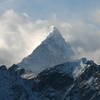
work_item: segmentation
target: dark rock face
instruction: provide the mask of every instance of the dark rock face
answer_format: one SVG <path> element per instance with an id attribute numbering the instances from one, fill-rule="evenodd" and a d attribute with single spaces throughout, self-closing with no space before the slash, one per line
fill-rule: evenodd
<path id="1" fill-rule="evenodd" d="M 15 67 L 17 67 L 15 64 L 12 68 L 8 69 L 7 70 L 5 66 L 1 66 L 0 69 L 0 100 L 32 100 L 31 89 L 28 85 L 27 82 L 28 84 L 28 80 L 27 79 L 25 80 L 20 77 L 17 73 L 15 69 Z"/>
<path id="2" fill-rule="evenodd" d="M 85 62 L 86 63 L 83 70 L 82 70 L 83 72 L 76 78 L 75 79 L 71 77 L 67 74 L 59 71 L 58 69 L 59 67 L 64 68 L 64 66 L 62 67 L 62 64 L 49 69 L 45 70 L 39 74 L 38 73 L 37 79 L 39 80 L 38 87 L 39 87 L 37 91 L 37 92 L 41 91 L 41 94 L 45 97 L 49 98 L 49 100 L 100 100 L 100 66 L 96 65 L 93 61 L 87 61 L 87 63 Z M 34 93 L 34 88 L 33 91 Z"/>
<path id="3" fill-rule="evenodd" d="M 43 85 L 44 87 L 45 85 L 44 89 L 46 87 L 51 87 L 58 90 L 62 90 L 63 89 L 67 87 L 65 86 L 69 86 L 73 83 L 74 79 L 72 79 L 69 75 L 62 73 L 61 73 L 56 70 L 51 71 L 53 70 L 51 70 L 46 71 L 48 72 L 43 72 L 41 73 L 37 76 L 40 81 L 40 83 L 39 83 L 43 89 Z"/>
<path id="4" fill-rule="evenodd" d="M 13 73 L 16 73 L 17 75 L 21 75 L 25 73 L 25 69 L 21 68 L 18 66 L 14 64 L 15 65 L 13 65 L 7 70 Z"/>
<path id="5" fill-rule="evenodd" d="M 77 85 L 80 91 L 81 99 L 81 100 L 85 100 L 83 99 L 88 100 L 100 100 L 100 67 L 96 65 L 92 65 L 92 66 L 85 68 L 87 69 L 83 72 L 85 73 L 83 73 L 78 77 L 77 81 Z"/>
<path id="6" fill-rule="evenodd" d="M 0 70 L 7 70 L 6 66 L 5 65 L 1 65 L 3 66 L 0 66 Z"/>
<path id="7" fill-rule="evenodd" d="M 71 76 L 72 72 L 70 73 L 66 73 L 66 67 L 71 67 L 72 65 L 76 66 L 80 66 L 78 62 L 68 62 L 65 64 L 61 64 L 57 66 L 47 69 L 38 74 L 35 78 L 27 79 L 22 78 L 21 75 L 26 73 L 24 69 L 20 69 L 18 66 L 14 65 L 11 68 L 7 69 L 4 65 L 0 67 L 0 100 L 100 100 L 100 66 L 95 64 L 93 61 L 87 61 L 86 63 L 86 59 L 82 59 L 82 62 L 85 63 L 84 68 L 82 69 L 80 74 L 76 77 L 75 78 Z"/>

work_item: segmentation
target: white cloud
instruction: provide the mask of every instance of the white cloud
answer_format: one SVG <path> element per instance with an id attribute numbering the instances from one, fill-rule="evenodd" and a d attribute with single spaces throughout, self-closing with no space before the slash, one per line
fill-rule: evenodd
<path id="1" fill-rule="evenodd" d="M 49 25 L 47 21 L 37 20 L 35 21 L 30 18 L 29 17 L 28 15 L 24 13 L 20 14 L 16 12 L 11 9 L 12 10 L 9 10 L 4 13 L 0 16 L 0 63 L 8 65 L 12 65 L 11 64 L 19 62 L 22 58 L 31 53 L 36 46 L 40 44 L 42 40 L 46 37 L 47 34 L 44 34 L 48 32 L 48 27 Z"/>
<path id="2" fill-rule="evenodd" d="M 98 63 L 100 63 L 99 59 L 100 59 L 99 53 L 100 51 L 100 29 L 98 29 L 98 26 L 94 24 L 90 24 L 86 22 L 81 20 L 79 22 L 78 20 L 76 21 L 71 22 L 72 26 L 72 30 L 71 28 L 70 33 L 71 39 L 70 37 L 70 42 L 76 53 L 76 56 L 83 57 L 81 56 L 85 57 L 84 56 L 90 59 L 92 59 L 96 61 Z"/>
<path id="3" fill-rule="evenodd" d="M 48 27 L 53 24 L 59 28 L 63 33 L 68 32 L 71 26 L 71 25 L 65 22 L 62 22 L 58 20 L 54 21 L 53 19 L 47 20 L 33 20 L 25 13 L 20 13 L 13 11 L 15 10 L 9 9 L 11 10 L 8 10 L 2 14 L 0 16 L 0 64 L 5 64 L 9 66 L 14 63 L 16 63 L 22 60 L 22 58 L 23 58 L 30 54 L 37 46 L 38 45 L 45 39 L 48 34 L 49 29 Z"/>
<path id="4" fill-rule="evenodd" d="M 99 54 L 100 50 L 100 29 L 98 25 L 98 22 L 100 21 L 93 23 L 92 22 L 96 21 L 95 20 L 92 15 L 91 17 L 92 20 L 91 23 L 88 22 L 86 21 L 78 19 L 78 20 L 73 19 L 75 20 L 64 21 L 57 19 L 57 18 L 56 16 L 56 21 L 53 21 L 53 22 L 55 25 L 56 26 L 59 28 L 66 40 L 67 41 L 69 41 L 76 54 L 76 58 L 85 57 L 90 58 L 88 59 L 92 59 L 98 63 L 100 63 L 99 58 L 100 60 L 100 52 Z M 99 15 L 98 13 L 98 17 L 99 19 Z"/>
<path id="5" fill-rule="evenodd" d="M 29 16 L 25 13 L 20 13 L 16 12 L 11 9 L 9 10 L 0 15 L 0 64 L 3 63 L 1 64 L 11 65 L 11 64 L 19 62 L 21 59 L 31 53 L 37 46 L 38 45 L 45 39 L 49 30 L 48 29 L 49 26 L 53 24 L 54 25 L 59 28 L 66 40 L 70 42 L 76 54 L 77 59 L 79 57 L 85 56 L 94 60 L 100 63 L 99 60 L 100 48 L 99 43 L 100 45 L 100 29 L 98 29 L 96 25 L 87 23 L 87 22 L 80 20 L 73 20 L 68 22 L 57 19 L 57 15 L 55 19 L 41 20 L 34 20 Z"/>

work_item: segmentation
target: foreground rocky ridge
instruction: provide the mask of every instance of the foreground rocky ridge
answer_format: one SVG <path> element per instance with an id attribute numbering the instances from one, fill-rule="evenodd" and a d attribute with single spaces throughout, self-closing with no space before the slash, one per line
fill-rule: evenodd
<path id="1" fill-rule="evenodd" d="M 8 69 L 7 70 L 6 66 L 1 66 L 0 69 L 0 100 L 100 100 L 100 66 L 96 64 L 92 61 L 86 60 L 84 57 L 83 59 L 71 61 L 72 62 L 67 62 L 63 64 L 57 65 L 57 66 L 46 69 L 33 78 L 23 78 L 22 76 L 26 73 L 24 69 L 17 67 L 19 66 L 14 65 Z"/>

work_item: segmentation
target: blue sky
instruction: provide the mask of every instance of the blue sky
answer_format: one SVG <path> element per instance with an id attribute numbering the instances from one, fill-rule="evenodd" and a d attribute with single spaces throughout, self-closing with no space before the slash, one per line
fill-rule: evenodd
<path id="1" fill-rule="evenodd" d="M 1 2 L 1 7 L 0 11 L 2 12 L 7 9 L 13 9 L 19 12 L 25 12 L 27 13 L 34 18 L 41 18 L 45 19 L 51 16 L 55 13 L 60 18 L 66 19 L 71 18 L 79 18 L 88 19 L 89 15 L 90 14 L 97 9 L 99 9 L 100 7 L 100 0 L 5 0 Z"/>

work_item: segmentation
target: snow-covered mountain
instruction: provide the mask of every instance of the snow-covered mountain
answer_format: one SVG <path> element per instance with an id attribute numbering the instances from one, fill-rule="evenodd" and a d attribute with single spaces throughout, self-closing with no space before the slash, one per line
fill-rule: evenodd
<path id="1" fill-rule="evenodd" d="M 22 62 L 17 65 L 10 66 L 8 70 L 4 65 L 0 67 L 0 100 L 100 100 L 100 65 L 98 65 L 91 60 L 87 60 L 86 58 L 72 60 L 72 58 L 74 54 L 69 44 L 64 39 L 56 28 L 53 28 L 47 38 L 34 50 L 32 54 L 25 58 L 24 58 Z M 35 74 L 28 75 L 31 73 L 27 73 L 27 71 L 23 68 L 29 69 L 38 74 L 35 76 L 31 76 Z"/>
<path id="2" fill-rule="evenodd" d="M 48 67 L 54 66 L 65 62 L 69 60 L 71 60 L 74 55 L 74 53 L 69 43 L 65 41 L 58 29 L 54 27 L 52 27 L 50 32 L 46 39 L 31 53 L 33 54 L 31 54 L 27 57 L 22 60 L 18 65 L 19 66 L 24 67 L 24 68 L 32 70 L 35 73 L 37 73 Z"/>
<path id="3" fill-rule="evenodd" d="M 22 69 L 16 65 L 14 65 L 8 69 L 7 70 L 6 66 L 1 66 L 0 69 L 0 100 L 100 100 L 100 66 L 96 64 L 92 61 L 82 58 L 83 59 L 75 60 L 49 68 L 46 69 L 41 72 L 35 77 L 30 79 L 24 78 L 21 77 L 22 74 L 25 74 L 25 70 L 23 69 Z M 76 73 L 79 72 L 78 74 Z M 74 76 L 75 74 L 75 78 Z"/>
<path id="4" fill-rule="evenodd" d="M 82 59 L 78 60 L 69 62 L 66 62 L 66 64 L 61 64 L 51 68 L 45 70 L 39 74 L 38 75 L 37 77 L 39 81 L 39 86 L 40 88 L 37 87 L 33 88 L 35 90 L 37 89 L 38 93 L 40 90 L 42 94 L 43 95 L 49 98 L 49 100 L 81 100 L 100 100 L 100 66 L 95 64 L 93 61 L 84 59 Z M 76 77 L 72 77 L 73 75 L 71 76 L 72 73 L 77 74 L 78 71 L 79 71 L 80 74 L 76 75 Z M 78 66 L 78 70 L 77 70 L 76 69 Z M 73 69 L 69 71 L 69 69 Z M 73 72 L 76 71 L 76 73 Z"/>
<path id="5" fill-rule="evenodd" d="M 0 100 L 32 100 L 32 93 L 29 87 L 30 87 L 27 83 L 28 80 L 25 80 L 20 77 L 20 74 L 19 76 L 17 72 L 18 71 L 14 70 L 18 68 L 18 66 L 14 65 L 9 69 L 7 69 L 6 66 L 1 66 L 0 69 Z"/>
<path id="6" fill-rule="evenodd" d="M 86 64 L 87 66 L 87 61 L 89 61 L 85 58 L 81 58 L 83 59 L 80 59 L 69 61 L 68 62 L 57 65 L 54 67 L 48 68 L 43 71 L 45 72 L 46 71 L 47 72 L 52 69 L 54 72 L 55 70 L 60 73 L 64 73 L 68 75 L 74 79 L 78 77 L 85 69 Z"/>

